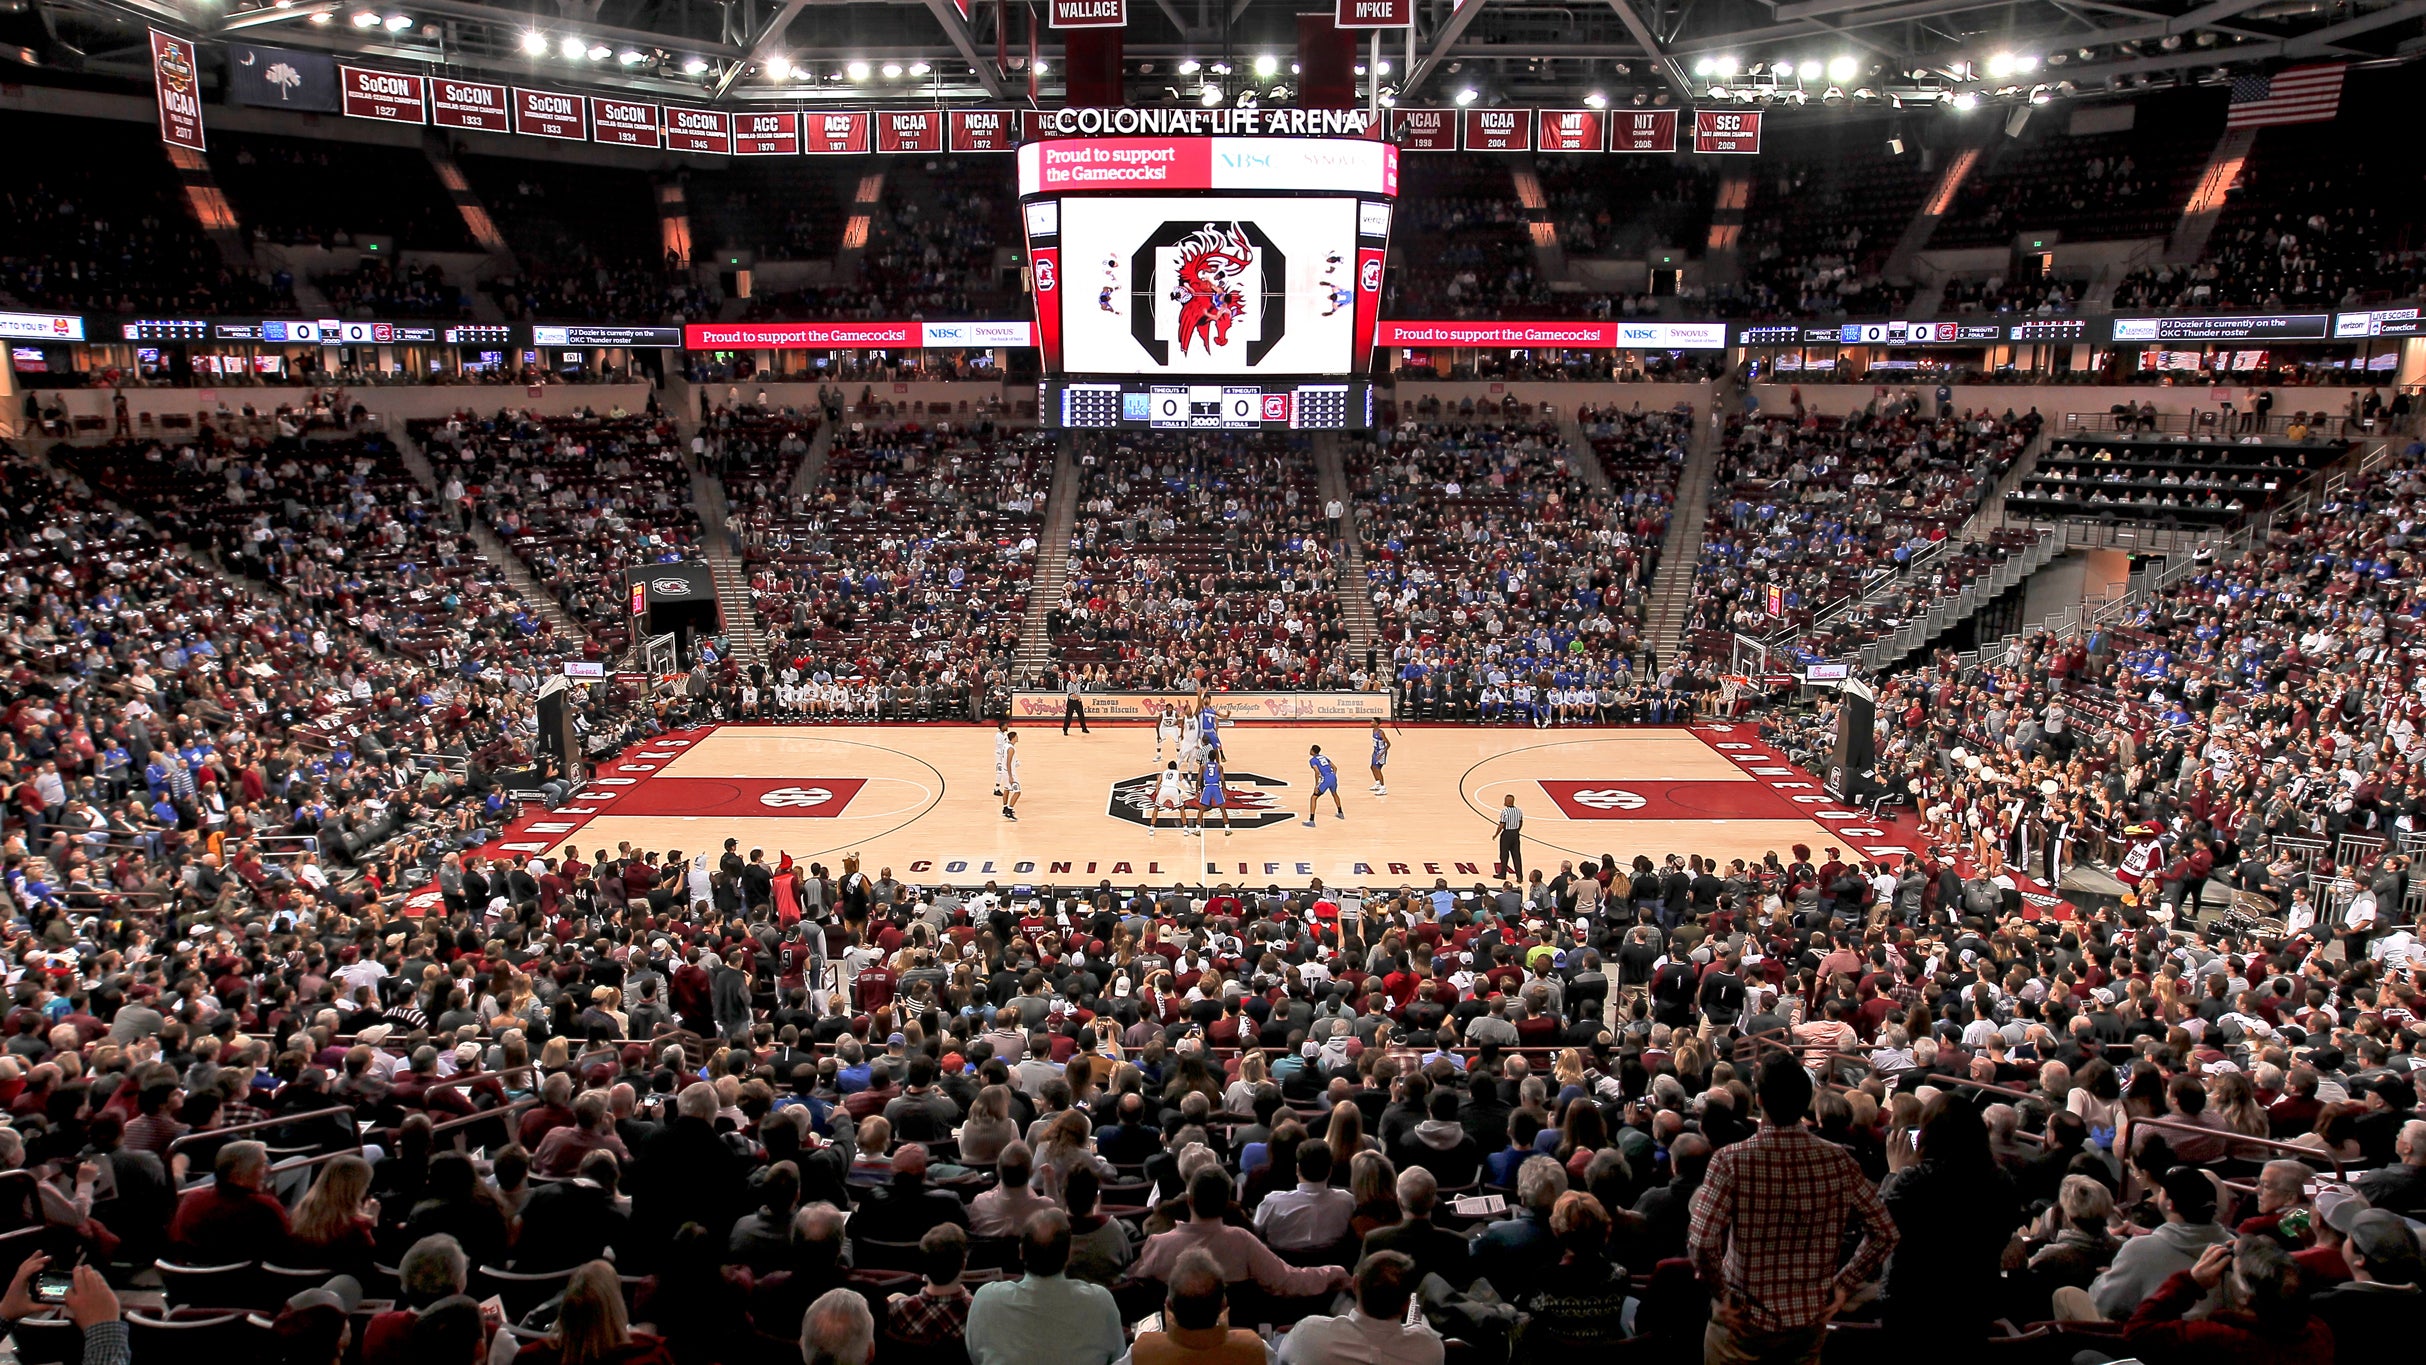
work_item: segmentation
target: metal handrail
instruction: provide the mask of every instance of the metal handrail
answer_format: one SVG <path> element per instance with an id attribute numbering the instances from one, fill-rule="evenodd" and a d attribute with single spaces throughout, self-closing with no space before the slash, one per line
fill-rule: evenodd
<path id="1" fill-rule="evenodd" d="M 230 1138 L 248 1133 L 288 1127 L 318 1119 L 344 1116 L 354 1131 L 356 1151 L 360 1146 L 360 1128 L 355 1109 L 349 1105 L 337 1105 L 325 1108 L 272 1117 L 224 1127 L 193 1131 L 179 1137 L 169 1144 L 168 1151 L 173 1155 L 182 1148 L 207 1142 L 223 1143 Z"/>

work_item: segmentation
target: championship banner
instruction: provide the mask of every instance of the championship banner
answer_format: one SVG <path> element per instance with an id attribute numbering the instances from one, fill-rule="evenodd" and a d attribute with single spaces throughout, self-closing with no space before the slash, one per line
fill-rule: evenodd
<path id="1" fill-rule="evenodd" d="M 163 142 L 200 152 L 206 149 L 195 47 L 191 41 L 154 29 L 149 32 L 160 135 Z"/>
<path id="2" fill-rule="evenodd" d="M 1543 152 L 1572 153 L 1598 153 L 1605 149 L 1604 115 L 1599 111 L 1587 109 L 1573 110 L 1542 109 L 1536 112 L 1536 147 Z"/>
<path id="3" fill-rule="evenodd" d="M 346 117 L 418 125 L 427 123 L 423 77 L 347 65 L 339 68 L 342 110 Z"/>
<path id="4" fill-rule="evenodd" d="M 888 154 L 914 154 L 939 153 L 944 150 L 943 110 L 883 110 L 876 114 L 876 152 Z"/>
<path id="5" fill-rule="evenodd" d="M 1389 138 L 1404 151 L 1455 151 L 1458 147 L 1456 110 L 1443 108 L 1426 109 L 1394 109 L 1389 112 Z"/>
<path id="6" fill-rule="evenodd" d="M 590 97 L 589 109 L 593 140 L 600 143 L 654 149 L 663 145 L 659 109 L 655 103 Z"/>
<path id="7" fill-rule="evenodd" d="M 950 110 L 949 135 L 950 149 L 954 154 L 1014 151 L 1015 145 L 1011 111 L 996 109 Z"/>
<path id="8" fill-rule="evenodd" d="M 1694 113 L 1694 134 L 1695 152 L 1705 154 L 1758 155 L 1761 148 L 1763 115 L 1760 111 L 1742 112 L 1696 109 Z"/>
<path id="9" fill-rule="evenodd" d="M 1391 718 L 1391 698 L 1388 692 L 1228 692 L 1214 694 L 1214 708 L 1232 722 L 1358 721 Z M 1133 692 L 1086 692 L 1081 697 L 1089 720 L 1156 720 L 1166 704 L 1177 705 L 1192 702 L 1192 694 Z M 1066 699 L 1060 692 L 1017 692 L 1012 698 L 1011 719 L 1027 721 L 1056 721 L 1065 713 Z"/>
<path id="10" fill-rule="evenodd" d="M 663 106 L 664 134 L 668 148 L 675 151 L 721 155 L 731 154 L 733 150 L 729 115 L 722 111 L 702 110 L 669 105 Z"/>
<path id="11" fill-rule="evenodd" d="M 1678 150 L 1678 110 L 1625 110 L 1611 117 L 1608 150 L 1614 153 L 1673 154 Z"/>
<path id="12" fill-rule="evenodd" d="M 1516 109 L 1467 109 L 1463 121 L 1465 151 L 1526 151 L 1532 148 L 1533 120 L 1528 111 Z"/>

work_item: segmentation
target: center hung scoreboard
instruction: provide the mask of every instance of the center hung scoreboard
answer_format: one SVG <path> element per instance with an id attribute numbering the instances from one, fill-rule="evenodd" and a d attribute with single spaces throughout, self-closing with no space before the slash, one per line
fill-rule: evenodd
<path id="1" fill-rule="evenodd" d="M 1039 410 L 1047 423 L 1075 429 L 1363 429 L 1375 421 L 1370 373 L 1397 182 L 1397 147 L 1371 136 L 1293 135 L 1239 119 L 1256 111 L 1116 111 L 1093 123 L 1063 118 L 1071 133 L 1025 142 L 1019 149 L 1020 196 L 1043 368 Z"/>

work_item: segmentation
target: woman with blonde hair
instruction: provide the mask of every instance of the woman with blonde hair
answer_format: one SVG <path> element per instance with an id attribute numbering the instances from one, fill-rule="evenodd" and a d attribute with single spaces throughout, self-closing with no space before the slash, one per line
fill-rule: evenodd
<path id="1" fill-rule="evenodd" d="M 627 1320 L 620 1281 L 613 1266 L 604 1260 L 591 1260 L 573 1272 L 559 1300 L 555 1325 L 546 1339 L 526 1345 L 513 1357 L 518 1365 L 672 1365 L 673 1358 L 659 1337 L 632 1330 Z"/>
<path id="2" fill-rule="evenodd" d="M 1034 1150 L 1034 1184 L 1039 1193 L 1059 1202 L 1069 1171 L 1082 1165 L 1092 1169 L 1099 1178 L 1110 1178 L 1116 1174 L 1113 1167 L 1093 1152 L 1090 1124 L 1084 1114 L 1076 1110 L 1063 1110 L 1047 1124 Z"/>
<path id="3" fill-rule="evenodd" d="M 959 1134 L 958 1151 L 962 1163 L 977 1167 L 992 1167 L 1002 1148 L 1019 1137 L 1018 1126 L 1010 1116 L 1011 1091 L 1006 1085 L 990 1084 L 981 1089 Z"/>
<path id="4" fill-rule="evenodd" d="M 1333 1106 L 1324 1141 L 1332 1151 L 1334 1180 L 1344 1184 L 1357 1154 L 1371 1148 L 1372 1144 L 1362 1133 L 1362 1113 L 1353 1103 L 1342 1101 Z"/>
<path id="5" fill-rule="evenodd" d="M 852 1183 L 862 1185 L 880 1185 L 889 1183 L 892 1176 L 891 1158 L 892 1126 L 881 1114 L 871 1114 L 861 1121 L 856 1132 L 857 1151 L 846 1178 Z"/>
<path id="6" fill-rule="evenodd" d="M 351 1154 L 332 1158 L 300 1200 L 291 1221 L 291 1244 L 278 1258 L 291 1261 L 296 1268 L 324 1269 L 361 1276 L 375 1259 L 379 1202 L 370 1196 L 373 1169 L 366 1160 Z"/>
<path id="7" fill-rule="evenodd" d="M 1369 1149 L 1358 1153 L 1350 1164 L 1347 1183 L 1354 1202 L 1351 1224 L 1352 1233 L 1359 1239 L 1378 1228 L 1395 1226 L 1404 1216 L 1395 1191 L 1397 1174 L 1388 1158 L 1379 1151 Z"/>
<path id="8" fill-rule="evenodd" d="M 1253 1113 L 1253 1099 L 1256 1087 L 1270 1077 L 1264 1053 L 1259 1049 L 1243 1050 L 1240 1057 L 1237 1076 L 1223 1092 L 1220 1107 L 1222 1112 L 1235 1115 L 1248 1115 Z"/>
<path id="9" fill-rule="evenodd" d="M 2271 1121 L 2265 1109 L 2260 1105 L 2250 1076 L 2245 1072 L 2232 1071 L 2210 1074 L 2207 1079 L 2208 1108 L 2226 1129 L 2241 1136 L 2264 1139 L 2271 1136 Z M 2235 1160 L 2262 1162 L 2270 1155 L 2268 1149 L 2253 1144 L 2229 1143 L 2226 1156 Z"/>

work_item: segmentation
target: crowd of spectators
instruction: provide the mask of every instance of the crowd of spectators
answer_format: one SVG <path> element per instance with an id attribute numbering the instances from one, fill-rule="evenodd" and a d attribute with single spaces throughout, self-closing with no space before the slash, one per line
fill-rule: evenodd
<path id="1" fill-rule="evenodd" d="M 1955 314 L 2016 314 L 2034 316 L 2059 316 L 2074 313 L 2090 285 L 2086 276 L 2055 276 L 2030 280 L 2009 280 L 2001 271 L 1975 280 L 1954 280 L 1946 285 L 1939 312 Z"/>
<path id="2" fill-rule="evenodd" d="M 1415 157 L 1403 163 L 1406 180 L 1393 224 L 1390 269 L 1385 287 L 1384 307 L 1398 317 L 1483 317 L 1527 314 L 1550 300 L 1546 282 L 1540 279 L 1525 210 L 1517 203 L 1505 167 L 1488 161 Z"/>
<path id="3" fill-rule="evenodd" d="M 658 411 L 652 395 L 647 411 L 540 416 L 504 410 L 486 417 L 465 410 L 442 420 L 418 419 L 407 425 L 439 480 L 438 497 L 451 516 L 476 517 L 494 531 L 538 583 L 554 590 L 563 613 L 588 634 L 584 649 L 593 657 L 618 654 L 631 643 L 627 572 L 635 566 L 699 559 L 701 528 L 692 500 L 688 469 L 671 421 Z"/>
<path id="4" fill-rule="evenodd" d="M 1895 597 L 1847 622 L 1847 629 L 1863 632 L 1894 625 L 1977 575 L 2002 555 L 1989 542 L 1938 548 L 1959 534 L 2004 472 L 2038 433 L 2039 414 L 1928 413 L 1914 394 L 1904 394 L 1842 418 L 1800 411 L 1729 415 L 1695 587 L 1688 637 L 1742 633 L 1765 639 L 1808 630 L 1831 603 L 1891 591 Z M 1809 638 L 1807 647 L 1830 658 L 1847 642 L 1829 634 Z"/>
<path id="5" fill-rule="evenodd" d="M 1563 723 L 1597 718 L 1598 690 L 1633 691 L 1646 596 L 1664 536 L 1691 412 L 1612 411 L 1578 416 L 1610 488 L 1605 495 L 1588 481 L 1555 421 L 1403 422 L 1376 442 L 1355 442 L 1343 463 L 1379 634 L 1408 713 L 1491 721 Z"/>
<path id="6" fill-rule="evenodd" d="M 986 422 L 941 422 L 890 425 L 856 422 L 834 432 L 822 484 L 801 493 L 753 484 L 736 510 L 745 544 L 752 602 L 767 634 L 771 673 L 753 682 L 743 704 L 764 715 L 861 719 L 971 715 L 974 699 L 1005 684 L 1024 618 L 1054 460 L 1052 440 L 1035 432 L 1012 432 Z M 765 431 L 761 418 L 737 420 L 735 432 Z"/>
<path id="7" fill-rule="evenodd" d="M 2058 233 L 2069 242 L 2164 236 L 2174 229 L 2210 148 L 2178 134 L 2179 126 L 2150 108 L 2138 127 L 2122 132 L 2034 136 L 1991 151 L 1965 180 L 1930 240 L 1932 247 L 1972 247 L 2008 243 L 2023 231 Z M 2199 92 L 2176 97 L 2162 105 L 2182 117 L 2206 116 L 2213 94 Z"/>
<path id="8" fill-rule="evenodd" d="M 1363 689 L 1371 680 L 1343 648 L 1348 636 L 1339 612 L 1345 507 L 1321 497 L 1313 458 L 1302 435 L 1159 434 L 1120 437 L 1108 450 L 1088 449 L 1076 458 L 1076 508 L 1065 587 L 1046 622 L 1062 676 L 1080 672 L 1097 685 L 1120 688 Z"/>
<path id="9" fill-rule="evenodd" d="M 1935 178 L 1929 161 L 1885 151 L 1868 130 L 1849 126 L 1789 139 L 1774 170 L 1755 178 L 1740 251 L 1746 280 L 1718 303 L 1723 316 L 1764 319 L 1898 316 L 1913 292 L 1909 284 L 1890 285 L 1880 273 Z"/>

